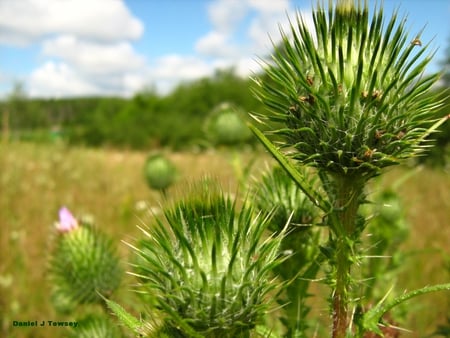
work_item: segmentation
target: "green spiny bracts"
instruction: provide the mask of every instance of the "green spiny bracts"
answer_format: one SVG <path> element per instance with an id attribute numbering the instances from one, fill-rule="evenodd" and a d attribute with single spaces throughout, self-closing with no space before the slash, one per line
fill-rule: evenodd
<path id="1" fill-rule="evenodd" d="M 104 303 L 99 294 L 110 296 L 120 284 L 122 276 L 122 270 L 119 265 L 119 259 L 109 239 L 93 227 L 85 225 L 80 225 L 67 209 L 63 208 L 60 211 L 60 222 L 57 227 L 60 233 L 56 239 L 55 247 L 50 259 L 50 277 L 53 287 L 53 294 L 52 299 L 63 302 L 68 308 L 73 305 L 87 303 Z M 63 304 L 56 304 L 56 308 L 61 308 Z"/>
<path id="2" fill-rule="evenodd" d="M 436 111 L 443 103 L 427 91 L 439 78 L 438 74 L 427 75 L 423 73 L 432 56 L 425 53 L 429 44 L 422 46 L 419 35 L 409 38 L 405 31 L 406 19 L 399 20 L 396 12 L 385 25 L 382 9 L 378 9 L 370 19 L 367 5 L 356 4 L 352 1 L 339 1 L 334 9 L 330 1 L 328 11 L 320 6 L 313 12 L 314 30 L 310 30 L 303 19 L 298 15 L 296 22 L 291 22 L 290 33 L 282 33 L 282 44 L 276 46 L 272 62 L 265 64 L 265 72 L 269 80 L 255 79 L 255 95 L 270 109 L 267 114 L 255 115 L 260 120 L 281 123 L 281 127 L 272 131 L 281 137 L 283 147 L 294 148 L 291 157 L 302 163 L 339 175 L 353 175 L 371 177 L 378 174 L 381 168 L 397 163 L 401 160 L 418 154 L 426 147 L 422 141 L 433 121 Z"/>
<path id="3" fill-rule="evenodd" d="M 289 228 L 295 228 L 301 231 L 307 228 L 317 221 L 319 209 L 314 206 L 304 193 L 300 190 L 296 184 L 282 168 L 278 166 L 274 167 L 266 171 L 259 180 L 255 180 L 254 184 L 255 196 L 255 204 L 261 210 L 274 210 L 270 222 L 271 224 L 270 229 L 276 231 L 283 229 L 290 218 Z"/>
<path id="4" fill-rule="evenodd" d="M 165 211 L 165 222 L 159 218 L 154 226 L 143 231 L 146 236 L 135 249 L 140 258 L 135 267 L 135 272 L 141 283 L 140 291 L 156 297 L 157 305 L 164 315 L 166 330 L 174 330 L 186 336 L 215 337 L 246 337 L 267 309 L 266 297 L 277 285 L 270 274 L 272 269 L 284 259 L 279 252 L 283 231 L 278 235 L 267 238 L 264 234 L 269 219 L 261 214 L 255 215 L 251 207 L 244 206 L 238 211 L 233 201 L 229 198 L 214 184 L 204 182 L 184 199 Z"/>

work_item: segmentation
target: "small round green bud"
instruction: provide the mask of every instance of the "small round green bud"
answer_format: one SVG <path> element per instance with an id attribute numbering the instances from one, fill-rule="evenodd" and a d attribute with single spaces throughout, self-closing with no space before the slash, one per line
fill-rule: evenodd
<path id="1" fill-rule="evenodd" d="M 239 114 L 237 110 L 233 109 L 231 105 L 224 103 L 215 109 L 206 124 L 206 128 L 210 138 L 215 144 L 226 145 L 232 145 L 241 144 L 249 141 L 252 135 L 249 129 Z"/>
<path id="2" fill-rule="evenodd" d="M 156 154 L 148 157 L 144 168 L 144 172 L 147 183 L 152 189 L 165 191 L 168 187 L 174 183 L 176 176 L 176 168 L 173 163 L 161 154 Z"/>

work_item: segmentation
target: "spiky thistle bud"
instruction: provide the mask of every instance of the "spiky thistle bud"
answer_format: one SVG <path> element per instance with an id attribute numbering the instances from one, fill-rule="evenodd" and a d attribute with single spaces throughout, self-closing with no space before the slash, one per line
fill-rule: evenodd
<path id="1" fill-rule="evenodd" d="M 106 236 L 90 226 L 80 224 L 67 208 L 61 208 L 60 213 L 60 222 L 56 224 L 60 235 L 55 239 L 55 247 L 50 257 L 49 266 L 50 278 L 53 288 L 53 299 L 64 304 L 55 304 L 57 308 L 69 307 L 73 305 L 88 303 L 102 303 L 102 299 L 99 294 L 109 295 L 119 286 L 122 276 L 122 270 L 119 265 L 119 259 L 111 242 Z"/>
<path id="2" fill-rule="evenodd" d="M 213 185 L 209 184 L 165 211 L 165 222 L 159 219 L 153 227 L 144 231 L 145 237 L 135 249 L 139 259 L 135 267 L 135 273 L 141 281 L 140 291 L 156 298 L 157 307 L 164 313 L 166 331 L 182 333 L 188 336 L 215 337 L 245 337 L 254 327 L 267 308 L 266 297 L 277 286 L 269 272 L 283 260 L 278 253 L 283 233 L 269 238 L 262 236 L 269 220 L 262 215 L 254 215 L 252 208 L 245 206 L 237 212 L 235 204 Z"/>
<path id="3" fill-rule="evenodd" d="M 313 13 L 314 29 L 309 27 L 300 15 L 291 24 L 289 33 L 282 32 L 282 43 L 276 47 L 272 60 L 264 66 L 268 80 L 256 79 L 255 95 L 270 109 L 267 114 L 258 115 L 259 119 L 282 123 L 282 128 L 271 127 L 273 132 L 281 137 L 281 146 L 296 150 L 290 153 L 291 157 L 303 164 L 314 166 L 327 172 L 339 175 L 353 175 L 369 177 L 379 174 L 380 169 L 420 153 L 425 147 L 423 140 L 442 102 L 435 94 L 429 94 L 429 88 L 439 79 L 439 74 L 424 75 L 425 68 L 431 59 L 431 55 L 427 55 L 428 45 L 420 43 L 420 35 L 408 37 L 405 30 L 405 19 L 399 20 L 395 12 L 385 26 L 383 12 L 381 7 L 370 17 L 367 6 L 355 1 L 339 1 L 335 7 L 330 3 L 328 11 L 319 6 Z"/>

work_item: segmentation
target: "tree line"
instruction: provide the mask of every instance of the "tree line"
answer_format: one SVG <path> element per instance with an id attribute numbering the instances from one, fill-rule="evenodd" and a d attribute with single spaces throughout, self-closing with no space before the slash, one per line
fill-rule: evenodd
<path id="1" fill-rule="evenodd" d="M 50 99 L 27 98 L 23 88 L 18 84 L 8 99 L 0 103 L 0 109 L 3 113 L 8 112 L 7 122 L 3 118 L 3 124 L 7 123 L 11 138 L 46 140 L 53 137 L 62 137 L 70 144 L 93 146 L 107 146 L 138 149 L 146 149 L 154 147 L 168 147 L 176 149 L 205 144 L 205 122 L 216 107 L 225 102 L 242 111 L 257 111 L 263 108 L 251 93 L 250 79 L 244 79 L 238 76 L 231 70 L 219 71 L 210 77 L 179 85 L 167 95 L 160 95 L 150 89 L 138 93 L 131 98 L 109 97 L 85 97 Z M 241 114 L 244 119 L 246 114 Z"/>

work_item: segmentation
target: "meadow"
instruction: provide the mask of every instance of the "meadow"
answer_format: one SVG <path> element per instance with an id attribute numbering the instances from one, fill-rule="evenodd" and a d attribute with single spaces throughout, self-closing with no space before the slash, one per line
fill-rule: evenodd
<path id="1" fill-rule="evenodd" d="M 47 264 L 59 208 L 66 205 L 76 216 L 91 220 L 115 241 L 125 262 L 130 251 L 121 241 L 133 241 L 139 234 L 136 224 L 150 220 L 149 208 L 157 213 L 160 206 L 168 202 L 157 192 L 150 190 L 145 183 L 142 170 L 148 152 L 142 151 L 125 151 L 71 147 L 62 144 L 42 145 L 30 143 L 14 142 L 0 145 L 0 336 L 13 338 L 60 336 L 56 328 L 20 328 L 11 326 L 14 320 L 27 321 L 57 320 L 62 318 L 52 307 L 49 298 L 49 284 L 46 278 Z M 448 282 L 450 275 L 450 228 L 448 223 L 450 206 L 450 180 L 448 171 L 423 167 L 398 188 L 403 203 L 410 230 L 409 237 L 402 247 L 405 254 L 405 263 L 395 284 L 396 290 L 410 290 L 427 285 Z M 179 170 L 178 182 L 169 190 L 169 199 L 183 189 L 187 183 L 207 175 L 218 179 L 226 189 L 234 194 L 238 189 L 240 179 L 244 178 L 241 171 L 252 159 L 251 173 L 257 176 L 266 163 L 273 161 L 261 150 L 245 150 L 239 151 L 224 149 L 199 152 L 166 152 Z M 450 310 L 450 300 L 446 293 L 435 293 L 409 301 L 405 328 L 412 332 L 403 331 L 402 337 L 424 337 L 432 333 L 440 325 L 445 324 Z M 374 191 L 393 184 L 413 169 L 401 166 L 388 171 L 381 181 L 371 186 Z M 327 316 L 328 310 L 323 303 L 318 302 L 315 311 Z M 319 292 L 327 292 L 326 287 L 318 287 Z"/>

